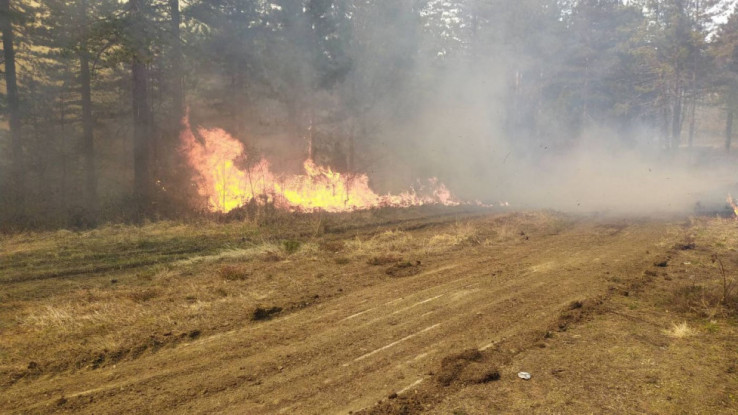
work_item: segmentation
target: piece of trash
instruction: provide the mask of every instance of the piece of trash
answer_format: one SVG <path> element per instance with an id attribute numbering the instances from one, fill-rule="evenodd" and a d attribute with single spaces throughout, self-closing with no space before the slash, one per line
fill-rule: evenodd
<path id="1" fill-rule="evenodd" d="M 687 261 L 689 262 L 685 262 L 682 264 L 687 265 L 691 265 L 691 262 Z"/>
<path id="2" fill-rule="evenodd" d="M 531 378 L 531 374 L 527 372 L 519 372 L 518 375 L 518 377 L 524 380 L 530 380 Z"/>

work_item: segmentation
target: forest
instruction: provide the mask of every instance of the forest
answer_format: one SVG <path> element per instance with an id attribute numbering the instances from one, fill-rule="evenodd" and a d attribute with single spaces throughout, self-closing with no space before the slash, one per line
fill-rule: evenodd
<path id="1" fill-rule="evenodd" d="M 738 122 L 738 0 L 0 0 L 0 411 L 4 414 L 351 414 L 355 415 L 622 414 L 738 414 L 738 145 L 733 139 Z"/>
<path id="2" fill-rule="evenodd" d="M 738 110 L 738 19 L 733 2 L 714 0 L 298 0 L 0 0 L 0 28 L 3 44 L 0 149 L 0 225 L 1 229 L 92 227 L 104 222 L 135 222 L 197 215 L 209 210 L 208 202 L 194 184 L 197 179 L 182 150 L 181 134 L 184 125 L 221 129 L 242 144 L 249 156 L 239 161 L 245 165 L 267 157 L 278 175 L 298 172 L 306 158 L 342 174 L 368 173 L 369 183 L 381 193 L 398 190 L 419 177 L 438 177 L 464 200 L 501 201 L 496 167 L 511 162 L 541 163 L 544 154 L 565 152 L 596 135 L 603 143 L 680 164 L 679 154 L 707 147 L 730 153 L 735 115 Z"/>

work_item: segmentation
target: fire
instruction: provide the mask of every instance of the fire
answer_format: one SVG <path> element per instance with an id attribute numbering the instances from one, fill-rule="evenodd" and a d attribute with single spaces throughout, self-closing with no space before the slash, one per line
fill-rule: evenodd
<path id="1" fill-rule="evenodd" d="M 304 175 L 277 175 L 271 172 L 269 162 L 264 159 L 251 163 L 242 143 L 235 139 L 222 129 L 197 128 L 197 133 L 202 138 L 202 142 L 196 138 L 187 118 L 184 118 L 181 136 L 182 149 L 190 166 L 198 173 L 197 184 L 199 194 L 207 199 L 210 210 L 225 213 L 253 201 L 261 204 L 272 203 L 279 208 L 295 211 L 312 212 L 318 211 L 343 212 L 381 207 L 408 207 L 428 204 L 459 205 L 446 187 L 435 178 L 428 180 L 428 188 L 421 194 L 413 190 L 394 195 L 379 195 L 370 188 L 368 175 L 364 174 L 344 174 L 334 171 L 329 167 L 319 165 L 309 158 L 303 163 Z"/>
<path id="2" fill-rule="evenodd" d="M 729 193 L 727 200 L 726 200 L 730 205 L 733 209 L 733 210 L 735 214 L 737 218 L 738 216 L 738 203 L 736 203 L 735 199 Z"/>

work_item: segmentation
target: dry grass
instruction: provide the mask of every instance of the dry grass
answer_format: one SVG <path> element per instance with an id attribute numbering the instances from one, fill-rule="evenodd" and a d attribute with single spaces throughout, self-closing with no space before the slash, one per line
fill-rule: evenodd
<path id="1" fill-rule="evenodd" d="M 191 333 L 209 333 L 221 331 L 250 321 L 256 308 L 282 307 L 285 311 L 313 302 L 315 295 L 335 295 L 339 288 L 386 277 L 385 268 L 369 265 L 371 258 L 390 258 L 414 263 L 462 247 L 482 249 L 498 238 L 497 232 L 516 236 L 521 226 L 532 232 L 551 218 L 547 216 L 531 217 L 516 214 L 485 221 L 446 221 L 411 232 L 398 227 L 368 227 L 338 241 L 335 235 L 314 236 L 315 221 L 311 218 L 277 227 L 260 227 L 250 223 L 221 224 L 212 222 L 189 224 L 163 222 L 139 227 L 116 225 L 83 232 L 28 233 L 2 236 L 0 279 L 4 289 L 0 295 L 0 326 L 6 346 L 0 352 L 0 372 L 23 370 L 31 360 L 50 371 L 110 363 L 192 338 Z M 335 222 L 349 227 L 350 216 L 340 216 Z M 360 221 L 370 222 L 374 214 L 362 213 L 357 216 Z"/>
<path id="2" fill-rule="evenodd" d="M 358 258 L 366 258 L 372 256 L 385 256 L 390 253 L 399 253 L 408 252 L 418 248 L 418 243 L 411 234 L 400 230 L 388 230 L 368 238 L 356 237 L 344 242 L 344 253 L 351 257 Z"/>
<path id="3" fill-rule="evenodd" d="M 468 223 L 456 223 L 450 230 L 450 232 L 440 233 L 434 235 L 428 240 L 426 245 L 429 250 L 433 250 L 439 248 L 444 248 L 468 244 L 475 245 L 480 244 L 481 242 L 478 236 L 478 231 L 472 224 L 467 222 Z"/>
<path id="4" fill-rule="evenodd" d="M 672 338 L 680 339 L 696 335 L 696 331 L 688 325 L 686 321 L 678 324 L 674 323 L 669 329 L 665 329 L 664 332 L 666 335 Z"/>

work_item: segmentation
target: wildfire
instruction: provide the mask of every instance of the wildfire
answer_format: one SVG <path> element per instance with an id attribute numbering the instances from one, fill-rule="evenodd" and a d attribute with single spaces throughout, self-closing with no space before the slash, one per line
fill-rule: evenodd
<path id="1" fill-rule="evenodd" d="M 221 129 L 198 128 L 197 133 L 202 138 L 202 142 L 196 138 L 187 118 L 184 118 L 181 136 L 182 148 L 189 164 L 198 172 L 197 183 L 199 194 L 208 199 L 209 208 L 215 212 L 227 212 L 253 201 L 260 204 L 272 203 L 278 208 L 296 211 L 312 212 L 317 211 L 342 212 L 381 207 L 408 207 L 428 204 L 459 205 L 446 187 L 435 178 L 428 180 L 428 189 L 420 193 L 413 190 L 394 195 L 379 195 L 370 188 L 368 176 L 364 174 L 344 174 L 334 171 L 329 167 L 319 165 L 309 158 L 303 164 L 305 174 L 298 175 L 276 175 L 271 172 L 269 162 L 263 158 L 252 164 L 245 152 L 243 144 Z"/>
<path id="2" fill-rule="evenodd" d="M 735 214 L 737 218 L 738 216 L 738 203 L 736 203 L 735 199 L 729 193 L 727 200 L 726 200 L 730 205 L 733 209 L 733 210 Z"/>

